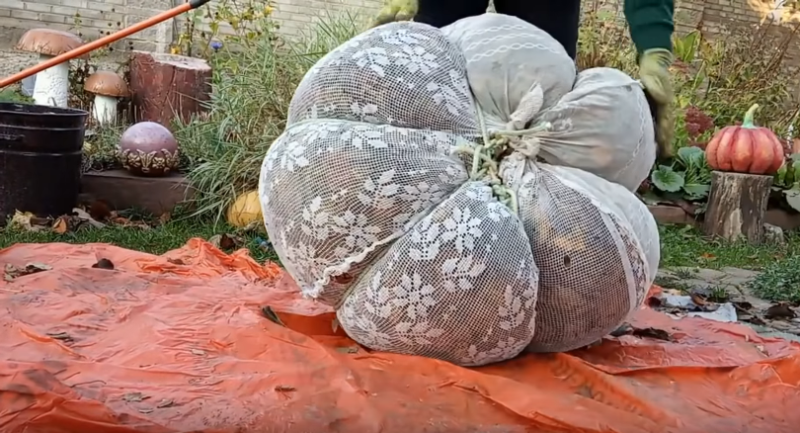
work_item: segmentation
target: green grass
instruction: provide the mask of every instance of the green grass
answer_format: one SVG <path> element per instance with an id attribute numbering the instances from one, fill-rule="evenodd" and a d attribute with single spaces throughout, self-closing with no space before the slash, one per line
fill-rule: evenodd
<path id="1" fill-rule="evenodd" d="M 786 301 L 797 304 L 800 303 L 800 255 L 794 255 L 768 265 L 763 270 L 750 285 L 754 294 L 763 299 L 774 301 Z"/>
<path id="2" fill-rule="evenodd" d="M 717 269 L 724 267 L 733 267 L 745 269 L 759 270 L 785 258 L 800 254 L 800 233 L 788 233 L 785 245 L 751 245 L 744 242 L 730 243 L 706 238 L 697 230 L 688 226 L 661 226 L 660 230 L 662 250 L 661 261 L 661 268 L 684 267 L 695 267 Z"/>
<path id="3" fill-rule="evenodd" d="M 156 254 L 162 254 L 170 250 L 181 247 L 191 238 L 199 237 L 207 240 L 216 235 L 236 233 L 235 229 L 223 224 L 214 224 L 188 220 L 181 220 L 171 222 L 146 230 L 128 227 L 112 226 L 102 229 L 83 229 L 76 232 L 60 235 L 50 232 L 26 232 L 14 230 L 0 230 L 0 249 L 5 248 L 17 243 L 50 243 L 61 242 L 73 244 L 94 243 L 108 243 L 124 248 Z M 278 260 L 273 250 L 266 250 L 260 247 L 261 240 L 267 236 L 254 233 L 237 233 L 244 241 L 243 248 L 247 248 L 255 259 L 260 262 L 267 260 Z"/>
<path id="4" fill-rule="evenodd" d="M 717 269 L 724 267 L 735 267 L 747 269 L 761 269 L 792 256 L 800 256 L 800 235 L 792 233 L 784 246 L 770 245 L 755 246 L 744 243 L 727 243 L 706 239 L 697 231 L 688 227 L 672 226 L 661 226 L 662 255 L 661 266 L 666 268 L 675 267 L 696 267 Z M 236 230 L 222 223 L 217 224 L 195 220 L 178 220 L 147 230 L 125 227 L 110 227 L 103 229 L 84 229 L 77 232 L 63 235 L 47 232 L 0 231 L 0 249 L 18 243 L 43 243 L 48 242 L 87 243 L 100 242 L 112 244 L 126 248 L 158 254 L 180 247 L 190 238 L 197 237 L 208 239 L 217 234 L 234 233 Z M 239 235 L 246 241 L 244 247 L 249 248 L 253 256 L 258 260 L 277 259 L 272 251 L 265 251 L 259 247 L 260 239 L 267 236 L 253 233 Z"/>

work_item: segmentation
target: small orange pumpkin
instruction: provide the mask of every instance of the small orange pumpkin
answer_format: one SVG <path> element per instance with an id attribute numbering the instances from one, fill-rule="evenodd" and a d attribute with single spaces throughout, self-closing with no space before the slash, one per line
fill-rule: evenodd
<path id="1" fill-rule="evenodd" d="M 755 103 L 746 113 L 741 126 L 729 126 L 724 128 L 716 134 L 708 144 L 705 153 L 708 164 L 713 170 L 763 175 L 772 175 L 777 172 L 783 163 L 785 158 L 784 147 L 775 134 L 767 128 L 756 126 L 753 121 L 754 115 L 759 106 Z"/>

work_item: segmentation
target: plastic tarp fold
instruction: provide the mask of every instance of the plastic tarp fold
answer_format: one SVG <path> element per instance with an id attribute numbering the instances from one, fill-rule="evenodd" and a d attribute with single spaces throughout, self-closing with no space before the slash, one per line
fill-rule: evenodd
<path id="1" fill-rule="evenodd" d="M 800 344 L 760 337 L 747 327 L 692 318 L 676 320 L 646 308 L 637 313 L 631 325 L 636 329 L 652 330 L 605 340 L 601 345 L 564 354 L 521 356 L 511 361 L 475 369 L 460 368 L 437 360 L 365 351 L 332 325 L 334 316 L 328 308 L 300 298 L 293 283 L 275 264 L 259 265 L 244 252 L 227 255 L 196 238 L 180 249 L 156 256 L 106 245 L 20 244 L 0 251 L 0 265 L 18 267 L 37 262 L 53 268 L 0 282 L 0 433 L 107 432 L 111 433 L 244 432 L 608 432 L 631 433 L 680 432 L 797 432 L 800 424 Z M 115 270 L 91 268 L 101 257 L 114 263 Z M 284 326 L 265 317 L 263 308 L 268 306 Z M 646 337 L 653 334 L 667 335 L 667 340 Z"/>

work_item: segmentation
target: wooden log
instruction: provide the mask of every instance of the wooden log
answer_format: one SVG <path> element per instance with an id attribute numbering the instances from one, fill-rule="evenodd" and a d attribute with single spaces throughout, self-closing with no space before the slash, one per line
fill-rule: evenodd
<path id="1" fill-rule="evenodd" d="M 133 50 L 130 63 L 130 89 L 132 94 L 133 116 L 135 122 L 148 121 L 157 122 L 169 128 L 176 117 L 187 123 L 195 115 L 205 112 L 204 102 L 210 100 L 212 71 L 206 60 L 163 53 L 155 53 Z"/>
<path id="2" fill-rule="evenodd" d="M 735 240 L 743 238 L 752 243 L 758 244 L 764 242 L 764 226 L 769 194 L 773 180 L 773 176 L 756 175 L 713 171 L 712 176 L 711 189 L 703 227 L 706 234 L 720 237 L 727 240 Z"/>

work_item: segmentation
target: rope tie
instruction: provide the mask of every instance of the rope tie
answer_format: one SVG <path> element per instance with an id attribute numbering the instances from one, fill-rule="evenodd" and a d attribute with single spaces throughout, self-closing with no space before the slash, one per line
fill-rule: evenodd
<path id="1" fill-rule="evenodd" d="M 538 83 L 533 89 L 522 98 L 516 111 L 510 115 L 510 119 L 501 130 L 490 132 L 486 125 L 484 114 L 476 100 L 475 101 L 483 144 L 475 146 L 458 146 L 455 151 L 472 156 L 472 165 L 469 179 L 487 182 L 500 202 L 509 207 L 514 213 L 518 213 L 518 202 L 515 192 L 510 188 L 504 185 L 499 175 L 499 166 L 500 162 L 509 150 L 520 153 L 527 158 L 534 160 L 538 155 L 540 148 L 540 141 L 535 135 L 550 129 L 552 125 L 547 121 L 530 128 L 524 129 L 540 110 L 543 104 L 543 91 Z"/>

